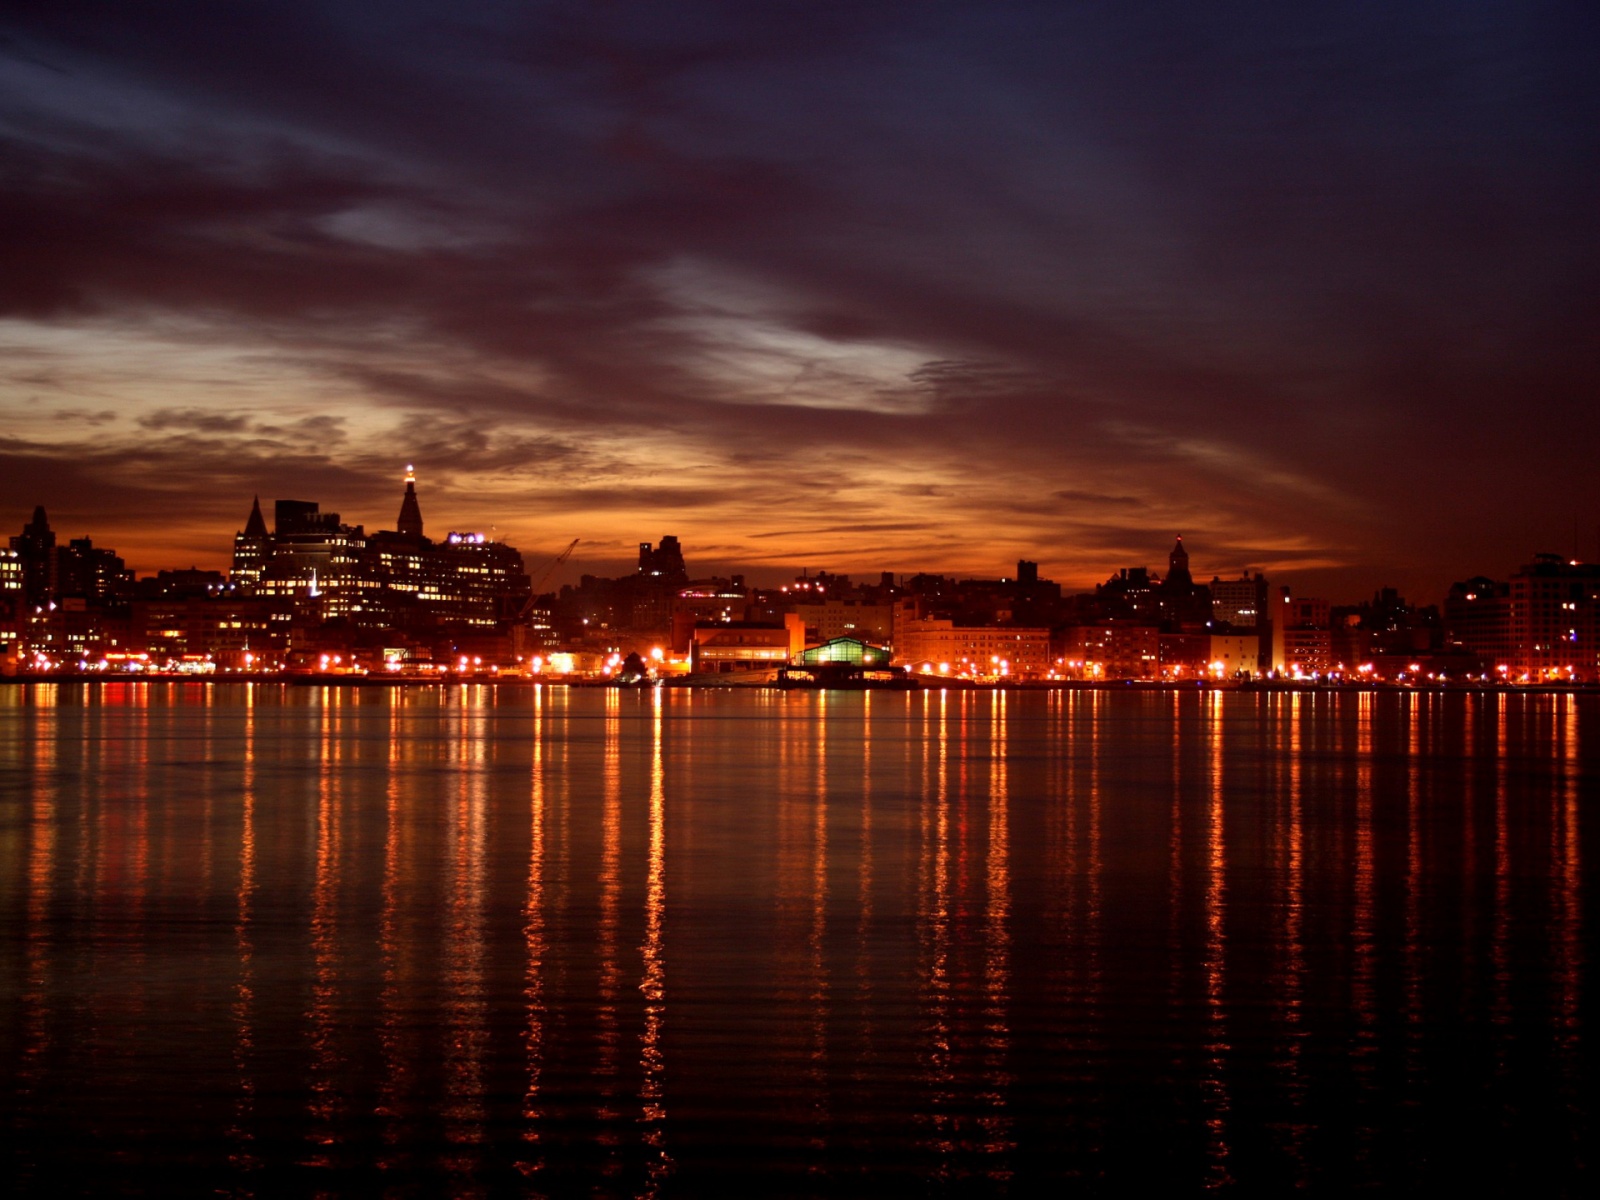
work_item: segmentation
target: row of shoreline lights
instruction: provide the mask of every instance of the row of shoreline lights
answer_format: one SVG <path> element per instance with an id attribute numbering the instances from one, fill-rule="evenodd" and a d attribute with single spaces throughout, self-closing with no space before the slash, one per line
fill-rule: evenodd
<path id="1" fill-rule="evenodd" d="M 208 655 L 189 655 L 157 663 L 145 652 L 107 652 L 101 660 L 92 662 L 82 657 L 72 664 L 77 669 L 97 672 L 120 670 L 125 672 L 230 673 L 282 672 L 284 664 L 270 664 L 249 651 L 244 653 L 242 668 L 221 667 Z M 958 663 L 923 661 L 921 674 L 966 677 L 1008 677 L 1010 660 L 991 655 L 988 672 L 979 671 L 980 663 L 964 658 Z M 409 664 L 397 657 L 386 658 L 384 665 L 388 672 L 410 671 L 472 673 L 485 669 L 481 656 L 461 656 L 452 664 Z M 1494 673 L 1502 683 L 1573 682 L 1576 672 L 1572 665 L 1522 672 L 1513 677 L 1509 665 L 1499 663 Z M 546 656 L 535 655 L 527 660 L 527 668 L 538 674 L 569 675 L 577 673 L 577 655 L 557 651 Z M 1304 672 L 1296 663 L 1287 676 L 1296 681 L 1342 680 L 1355 674 L 1367 682 L 1377 678 L 1373 663 L 1361 664 L 1352 674 L 1341 663 L 1329 672 Z M 343 655 L 323 653 L 317 663 L 322 672 L 364 672 L 353 655 L 347 666 Z M 1420 663 L 1413 662 L 1395 676 L 1397 682 L 1426 680 L 1444 683 L 1450 677 L 1444 672 L 1424 672 Z M 1058 660 L 1056 665 L 1087 672 L 1094 678 L 1104 678 L 1103 664 L 1084 660 Z M 55 671 L 66 663 L 35 650 L 27 666 L 34 671 Z M 610 675 L 619 670 L 624 657 L 615 649 L 600 664 L 600 674 Z M 649 651 L 650 664 L 658 669 L 665 663 L 665 653 L 659 645 Z M 1209 664 L 1211 676 L 1220 680 L 1227 667 L 1220 660 Z M 499 674 L 498 664 L 488 664 L 488 673 Z M 1487 681 L 1494 676 L 1486 672 L 1476 678 Z M 1473 679 L 1469 672 L 1458 678 Z M 1048 677 L 1059 678 L 1053 670 Z"/>

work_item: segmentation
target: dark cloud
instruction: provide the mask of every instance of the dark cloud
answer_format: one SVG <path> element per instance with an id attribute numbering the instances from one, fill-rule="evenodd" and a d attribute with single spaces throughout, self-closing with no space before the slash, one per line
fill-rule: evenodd
<path id="1" fill-rule="evenodd" d="M 1124 495 L 1115 495 L 1066 489 L 1053 493 L 1054 498 L 1065 502 L 1095 506 L 1116 506 L 1121 507 L 1132 506 L 1137 507 L 1143 505 L 1144 501 L 1137 497 Z"/>
<path id="2" fill-rule="evenodd" d="M 86 425 L 90 427 L 102 426 L 116 421 L 119 415 L 113 410 L 103 410 L 93 411 L 78 409 L 56 409 L 51 414 L 51 419 L 56 422 Z"/>
<path id="3" fill-rule="evenodd" d="M 238 415 L 226 415 L 194 409 L 171 409 L 163 408 L 139 417 L 136 423 L 143 428 L 153 430 L 182 430 L 200 433 L 230 433 L 243 431 L 250 425 L 248 418 Z"/>
<path id="4" fill-rule="evenodd" d="M 891 522 L 883 523 L 837 526 L 798 530 L 769 531 L 748 535 L 756 539 L 812 537 L 827 534 L 844 533 L 869 533 L 922 531 L 933 527 L 929 522 Z"/>

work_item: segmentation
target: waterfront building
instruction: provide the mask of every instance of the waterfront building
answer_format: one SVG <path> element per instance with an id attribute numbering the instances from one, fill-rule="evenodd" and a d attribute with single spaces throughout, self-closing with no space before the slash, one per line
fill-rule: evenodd
<path id="1" fill-rule="evenodd" d="M 988 677 L 1041 677 L 1049 673 L 1052 663 L 1050 630 L 1031 627 L 958 625 L 946 618 L 911 618 L 896 622 L 894 647 L 895 663 L 919 670 L 948 666 L 949 673 Z"/>
<path id="2" fill-rule="evenodd" d="M 797 663 L 806 666 L 815 666 L 833 663 L 844 663 L 874 667 L 890 665 L 892 653 L 887 647 L 871 644 L 854 637 L 838 637 L 805 649 L 794 658 Z"/>
<path id="3" fill-rule="evenodd" d="M 1509 579 L 1510 630 L 1512 646 L 1511 675 L 1531 681 L 1569 679 L 1592 680 L 1600 676 L 1600 576 L 1600 564 L 1588 564 L 1550 554 L 1539 554 Z"/>
<path id="4" fill-rule="evenodd" d="M 1292 596 L 1290 587 L 1280 587 L 1274 602 L 1272 620 L 1272 670 L 1280 674 L 1296 677 L 1328 674 L 1334 664 L 1331 633 L 1329 627 L 1331 607 L 1325 599 Z"/>
<path id="5" fill-rule="evenodd" d="M 156 664 L 196 657 L 210 657 L 224 666 L 260 668 L 279 659 L 290 646 L 293 610 L 290 601 L 269 595 L 243 596 L 235 592 L 185 592 L 141 596 L 131 601 L 127 647 L 147 655 Z"/>
<path id="6" fill-rule="evenodd" d="M 1259 671 L 1261 637 L 1255 633 L 1213 633 L 1209 638 L 1207 671 L 1214 678 L 1229 679 L 1254 677 Z"/>
<path id="7" fill-rule="evenodd" d="M 1094 625 L 1065 627 L 1057 635 L 1055 646 L 1059 672 L 1070 678 L 1091 679 L 1153 679 L 1158 677 L 1160 666 L 1160 637 L 1157 627 L 1151 624 L 1122 620 L 1109 620 Z"/>
<path id="8" fill-rule="evenodd" d="M 691 671 L 698 673 L 722 673 L 775 668 L 787 663 L 804 649 L 804 626 L 790 614 L 782 623 L 739 621 L 699 622 L 693 628 L 690 646 Z"/>
<path id="9" fill-rule="evenodd" d="M 1510 583 L 1479 576 L 1452 585 L 1446 597 L 1444 608 L 1445 641 L 1481 659 L 1490 670 L 1498 673 L 1499 667 L 1505 667 L 1507 675 L 1516 656 L 1516 644 L 1512 634 Z"/>
<path id="10" fill-rule="evenodd" d="M 1160 678 L 1175 680 L 1201 678 L 1209 675 L 1211 634 L 1202 632 L 1163 632 L 1158 635 L 1158 657 Z"/>

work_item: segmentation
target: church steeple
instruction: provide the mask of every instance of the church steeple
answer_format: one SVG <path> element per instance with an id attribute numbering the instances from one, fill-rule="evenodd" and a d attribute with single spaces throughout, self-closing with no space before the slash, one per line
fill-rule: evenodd
<path id="1" fill-rule="evenodd" d="M 252 509 L 243 533 L 243 537 L 266 539 L 268 533 L 259 504 L 259 495 L 254 497 Z"/>
<path id="2" fill-rule="evenodd" d="M 406 488 L 395 530 L 403 537 L 419 540 L 423 539 L 423 522 L 415 489 L 415 478 L 413 466 L 408 464 L 406 470 Z"/>

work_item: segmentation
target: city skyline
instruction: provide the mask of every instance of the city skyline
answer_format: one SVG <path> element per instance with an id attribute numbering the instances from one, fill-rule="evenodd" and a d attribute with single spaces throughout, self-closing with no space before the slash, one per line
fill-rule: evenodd
<path id="1" fill-rule="evenodd" d="M 1454 582 L 1440 603 L 1414 603 L 1393 586 L 1378 586 L 1354 604 L 1308 593 L 1258 572 L 1197 577 L 1181 533 L 1171 543 L 1165 572 L 1142 563 L 1118 567 L 1090 589 L 1075 590 L 1040 574 L 1038 561 L 1018 560 L 1014 573 L 961 578 L 926 570 L 798 573 L 786 584 L 764 586 L 746 571 L 691 570 L 678 536 L 638 542 L 634 569 L 606 577 L 584 571 L 576 588 L 551 578 L 581 543 L 529 564 L 515 546 L 477 530 L 441 529 L 426 518 L 414 468 L 408 464 L 392 529 L 350 520 L 310 499 L 275 498 L 270 526 L 257 495 L 234 541 L 228 571 L 173 567 L 139 578 L 111 546 L 57 535 L 42 504 L 0 555 L 0 673 L 94 671 L 422 673 L 534 675 L 720 678 L 729 673 L 796 669 L 815 685 L 820 663 L 860 672 L 877 655 L 892 669 L 932 679 L 1095 682 L 1113 680 L 1243 682 L 1258 678 L 1367 684 L 1588 685 L 1600 676 L 1596 654 L 1600 564 L 1538 552 L 1512 572 L 1478 573 Z"/>
<path id="2" fill-rule="evenodd" d="M 1158 581 L 1165 576 L 1160 564 L 1169 556 L 1174 536 L 1181 551 L 1185 544 L 1185 533 L 1148 531 L 1143 554 L 1125 560 L 1101 559 L 1084 580 L 1059 578 L 1048 569 L 1048 555 L 982 564 L 977 570 L 949 570 L 936 563 L 911 563 L 901 568 L 866 559 L 848 568 L 827 562 L 780 565 L 711 558 L 692 545 L 693 579 L 710 580 L 735 574 L 755 587 L 774 588 L 807 575 L 909 578 L 920 574 L 970 580 L 1015 578 L 1009 567 L 1022 561 L 1068 593 L 1088 594 L 1123 572 L 1151 569 L 1151 577 Z M 398 478 L 404 483 L 398 519 L 359 507 L 353 512 L 341 512 L 317 498 L 280 496 L 267 492 L 252 493 L 250 507 L 229 533 L 214 531 L 210 538 L 220 548 L 202 558 L 140 563 L 96 529 L 68 530 L 48 504 L 29 506 L 29 520 L 44 511 L 61 546 L 75 538 L 95 545 L 101 552 L 116 554 L 132 576 L 151 577 L 159 573 L 198 569 L 229 577 L 238 573 L 237 540 L 264 518 L 262 504 L 293 508 L 307 506 L 352 527 L 406 532 L 407 522 L 420 522 L 418 480 L 414 464 L 407 464 Z M 596 547 L 580 537 L 563 546 L 520 546 L 492 519 L 481 529 L 454 520 L 446 513 L 430 517 L 428 527 L 438 535 L 448 525 L 451 541 L 459 534 L 504 544 L 522 554 L 530 574 L 540 577 L 545 594 L 576 584 L 581 577 L 628 577 L 637 571 L 643 536 L 662 533 L 653 526 L 641 526 L 632 540 Z M 1600 556 L 1570 555 L 1534 548 L 1512 563 L 1479 562 L 1463 570 L 1435 595 L 1420 593 L 1410 598 L 1420 605 L 1436 605 L 1450 588 L 1476 577 L 1503 576 L 1535 559 L 1558 558 L 1576 565 L 1600 562 Z M 1255 563 L 1223 568 L 1210 548 L 1205 548 L 1203 569 L 1213 581 L 1267 574 L 1275 584 L 1293 584 L 1293 574 L 1275 575 Z M 1382 589 L 1395 590 L 1396 579 L 1374 576 L 1325 598 L 1336 605 L 1361 603 Z M 21 511 L 9 526 L 25 525 Z M 675 544 L 685 540 L 673 534 L 669 539 Z M 429 501 L 427 512 L 438 513 Z"/>
<path id="3" fill-rule="evenodd" d="M 1592 219 L 1600 94 L 1591 71 L 1592 13 L 1505 5 L 1472 11 L 1094 9 L 1086 6 L 763 8 L 546 7 L 521 15 L 412 8 L 377 19 L 361 4 L 193 11 L 61 6 L 10 16 L 0 50 L 0 140 L 9 166 L 0 231 L 0 510 L 22 515 L 44 502 L 64 530 L 94 530 L 140 570 L 180 560 L 221 566 L 239 497 L 273 491 L 356 513 L 412 460 L 438 508 L 534 552 L 582 537 L 592 570 L 615 570 L 642 529 L 672 528 L 711 562 L 772 573 L 883 563 L 978 574 L 1025 557 L 1074 587 L 1154 553 L 1152 531 L 1181 531 L 1209 548 L 1223 573 L 1252 566 L 1327 594 L 1358 594 L 1377 579 L 1430 597 L 1473 570 L 1503 570 L 1538 551 L 1594 555 L 1600 488 L 1583 432 L 1600 374 L 1592 343 L 1600 249 Z"/>

